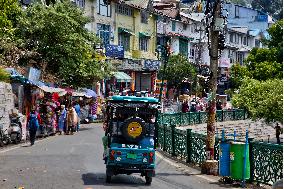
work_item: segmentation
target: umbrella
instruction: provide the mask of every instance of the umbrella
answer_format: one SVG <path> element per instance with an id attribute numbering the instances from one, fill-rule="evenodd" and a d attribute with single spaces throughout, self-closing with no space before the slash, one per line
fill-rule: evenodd
<path id="1" fill-rule="evenodd" d="M 92 96 L 90 97 L 96 98 L 97 96 L 96 92 L 90 89 L 85 89 L 85 92 L 87 96 Z"/>

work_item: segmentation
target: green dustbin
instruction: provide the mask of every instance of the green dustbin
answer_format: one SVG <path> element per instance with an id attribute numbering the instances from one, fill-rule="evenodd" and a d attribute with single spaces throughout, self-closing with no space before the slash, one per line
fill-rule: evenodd
<path id="1" fill-rule="evenodd" d="M 230 148 L 230 163 L 231 177 L 234 179 L 238 180 L 242 180 L 244 165 L 245 143 L 237 142 L 232 142 Z M 250 177 L 250 171 L 249 152 L 249 146 L 247 146 L 246 157 L 246 166 L 245 179 L 249 179 Z"/>

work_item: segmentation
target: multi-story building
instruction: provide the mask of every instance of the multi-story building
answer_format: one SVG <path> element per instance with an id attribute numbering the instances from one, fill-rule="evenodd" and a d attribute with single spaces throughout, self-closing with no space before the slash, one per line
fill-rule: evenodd
<path id="1" fill-rule="evenodd" d="M 156 47 L 156 23 L 155 16 L 146 9 L 150 6 L 150 0 L 120 1 L 111 1 L 107 2 L 103 0 L 95 0 L 86 2 L 85 10 L 87 15 L 91 17 L 94 21 L 86 27 L 90 30 L 96 32 L 99 37 L 101 38 L 105 52 L 109 62 L 115 66 L 118 70 L 127 73 L 131 78 L 131 80 L 127 79 L 121 80 L 118 79 L 116 89 L 121 89 L 129 86 L 133 90 L 154 90 L 155 87 L 156 73 L 160 66 L 160 62 L 155 55 Z"/>

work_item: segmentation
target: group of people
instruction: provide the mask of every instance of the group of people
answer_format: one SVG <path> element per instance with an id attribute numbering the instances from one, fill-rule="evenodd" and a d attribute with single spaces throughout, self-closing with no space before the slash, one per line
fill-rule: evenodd
<path id="1" fill-rule="evenodd" d="M 188 100 L 184 100 L 182 104 L 182 111 L 183 113 L 190 112 L 206 111 L 207 105 L 206 101 L 203 99 L 196 99 L 198 100 L 193 99 L 189 102 Z"/>
<path id="2" fill-rule="evenodd" d="M 62 104 L 53 110 L 54 115 L 53 113 L 52 117 L 54 117 L 53 121 L 55 126 L 56 126 L 55 130 L 61 134 L 63 134 L 64 133 L 68 135 L 69 134 L 73 135 L 74 132 L 78 132 L 80 127 L 80 116 L 81 112 L 79 103 L 74 101 L 66 109 L 66 106 Z M 30 112 L 27 116 L 27 127 L 26 127 L 29 131 L 29 136 L 31 144 L 32 145 L 34 145 L 35 140 L 37 131 L 41 128 L 39 127 L 43 124 L 43 120 L 41 117 L 39 108 L 33 107 Z"/>

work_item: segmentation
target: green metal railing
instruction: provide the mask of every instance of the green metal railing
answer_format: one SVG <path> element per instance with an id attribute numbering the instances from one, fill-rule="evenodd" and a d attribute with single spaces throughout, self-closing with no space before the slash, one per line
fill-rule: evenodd
<path id="1" fill-rule="evenodd" d="M 199 134 L 193 133 L 191 129 L 183 130 L 176 129 L 174 125 L 170 126 L 166 125 L 159 125 L 158 136 L 158 142 L 162 150 L 175 157 L 177 157 L 184 161 L 188 163 L 192 163 L 200 166 L 202 162 L 204 162 L 206 158 L 206 135 Z M 271 184 L 283 177 L 283 158 L 282 156 L 283 152 L 282 145 L 273 144 L 257 142 L 253 142 L 250 138 L 249 142 L 250 148 L 250 165 L 251 179 L 250 181 L 267 184 Z M 215 138 L 215 159 L 218 160 L 219 156 L 219 150 L 220 138 Z"/>
<path id="2" fill-rule="evenodd" d="M 180 113 L 169 114 L 165 113 L 160 113 L 159 116 L 159 120 L 160 124 L 165 124 L 182 126 L 195 124 L 199 124 L 206 123 L 208 114 L 207 112 L 190 112 L 184 113 L 180 112 Z M 225 121 L 239 120 L 243 120 L 248 118 L 248 115 L 244 110 L 240 109 L 236 109 L 232 110 L 217 110 L 216 113 L 216 121 L 220 122 Z"/>
<path id="3" fill-rule="evenodd" d="M 274 182 L 283 178 L 283 147 L 282 145 L 274 144 L 259 142 L 250 142 L 250 157 L 251 173 L 251 177 L 252 181 L 259 183 L 270 184 L 271 186 Z"/>

